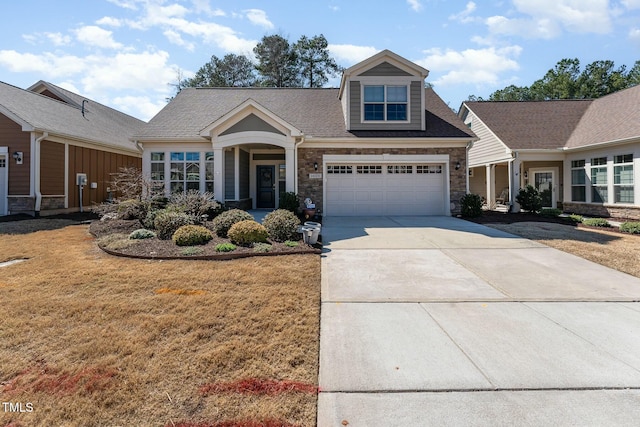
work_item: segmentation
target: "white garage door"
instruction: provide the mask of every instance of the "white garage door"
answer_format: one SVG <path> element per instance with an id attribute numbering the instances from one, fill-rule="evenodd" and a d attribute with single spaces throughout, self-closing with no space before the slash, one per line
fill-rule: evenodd
<path id="1" fill-rule="evenodd" d="M 438 164 L 327 164 L 327 170 L 325 214 L 329 216 L 364 216 L 387 215 L 445 215 L 444 196 L 446 175 L 444 165 Z"/>

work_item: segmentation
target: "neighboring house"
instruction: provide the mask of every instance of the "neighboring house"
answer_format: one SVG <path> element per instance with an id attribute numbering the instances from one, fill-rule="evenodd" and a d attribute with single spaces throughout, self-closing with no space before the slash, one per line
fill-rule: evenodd
<path id="1" fill-rule="evenodd" d="M 80 197 L 84 208 L 105 201 L 108 197 L 110 174 L 118 172 L 121 167 L 130 166 L 141 167 L 141 152 L 129 139 L 144 122 L 44 81 L 40 81 L 26 90 L 0 82 L 0 215 L 26 213 L 38 215 L 81 210 Z M 81 191 L 77 181 L 77 174 L 86 175 L 86 182 Z"/>
<path id="2" fill-rule="evenodd" d="M 213 192 L 217 199 L 229 205 L 245 208 L 275 208 L 282 192 L 296 192 L 301 200 L 311 198 L 322 215 L 447 215 L 460 212 L 459 201 L 467 189 L 466 162 L 467 148 L 476 137 L 425 82 L 427 70 L 389 51 L 384 51 L 345 70 L 339 89 L 267 88 L 186 88 L 131 139 L 143 147 L 143 172 L 165 187 L 166 193 L 193 189 Z"/>
<path id="3" fill-rule="evenodd" d="M 458 114 L 479 138 L 469 151 L 469 192 L 484 196 L 490 209 L 503 201 L 515 211 L 520 210 L 514 199 L 520 189 L 530 184 L 541 191 L 544 207 L 561 208 L 566 212 L 597 216 L 611 216 L 640 219 L 640 101 L 640 85 L 594 100 L 569 100 L 518 102 L 464 102 Z"/>

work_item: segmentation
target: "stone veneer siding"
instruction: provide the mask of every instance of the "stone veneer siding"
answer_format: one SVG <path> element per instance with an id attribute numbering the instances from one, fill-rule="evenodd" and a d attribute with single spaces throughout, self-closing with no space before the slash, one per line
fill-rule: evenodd
<path id="1" fill-rule="evenodd" d="M 621 206 L 583 203 L 563 202 L 563 212 L 596 217 L 609 217 L 631 219 L 640 221 L 640 206 L 638 207 Z"/>
<path id="2" fill-rule="evenodd" d="M 323 155 L 380 155 L 384 154 L 399 155 L 449 155 L 450 162 L 449 166 L 450 172 L 450 201 L 452 205 L 451 214 L 455 215 L 461 213 L 460 200 L 466 193 L 466 186 L 465 165 L 466 147 L 446 148 L 345 148 L 302 148 L 298 148 L 298 194 L 301 202 L 308 197 L 313 200 L 319 213 L 324 213 L 323 198 L 323 179 L 309 179 L 309 174 L 322 172 L 324 170 L 323 163 Z M 460 170 L 455 170 L 455 166 L 458 161 L 461 165 Z M 318 163 L 318 170 L 314 170 L 314 163 Z"/>

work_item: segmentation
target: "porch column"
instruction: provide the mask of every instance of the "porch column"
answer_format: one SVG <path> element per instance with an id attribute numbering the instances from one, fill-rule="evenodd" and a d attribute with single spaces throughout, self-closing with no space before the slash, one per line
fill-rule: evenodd
<path id="1" fill-rule="evenodd" d="M 509 176 L 510 195 L 510 199 L 512 206 L 512 212 L 516 213 L 520 211 L 520 205 L 516 201 L 516 197 L 518 193 L 521 186 L 521 178 L 520 174 L 521 166 L 521 160 L 516 158 L 511 165 L 511 172 Z"/>
<path id="2" fill-rule="evenodd" d="M 286 177 L 285 188 L 287 192 L 295 192 L 295 181 L 297 169 L 295 163 L 295 157 L 294 153 L 295 149 L 293 148 L 285 148 Z"/>
<path id="3" fill-rule="evenodd" d="M 487 205 L 489 209 L 494 209 L 496 204 L 495 195 L 495 165 L 486 165 L 486 195 Z"/>
<path id="4" fill-rule="evenodd" d="M 221 148 L 217 148 L 213 147 L 214 159 L 214 196 L 217 201 L 224 203 L 225 198 L 224 189 L 224 150 Z"/>

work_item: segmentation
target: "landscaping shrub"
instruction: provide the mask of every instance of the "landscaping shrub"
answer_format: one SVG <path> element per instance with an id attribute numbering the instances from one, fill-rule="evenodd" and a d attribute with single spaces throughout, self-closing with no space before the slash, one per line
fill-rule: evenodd
<path id="1" fill-rule="evenodd" d="M 193 221 L 191 217 L 185 213 L 181 212 L 176 212 L 168 209 L 164 209 L 157 212 L 154 219 L 154 226 L 160 239 L 170 239 L 177 229 L 185 225 L 191 225 Z"/>
<path id="2" fill-rule="evenodd" d="M 184 248 L 181 252 L 182 255 L 187 256 L 192 256 L 201 254 L 203 252 L 203 248 L 197 247 L 189 246 Z"/>
<path id="3" fill-rule="evenodd" d="M 135 199 L 126 199 L 128 200 L 123 200 L 116 203 L 117 215 L 117 219 L 128 220 L 142 220 L 146 217 L 149 203 L 141 200 Z"/>
<path id="4" fill-rule="evenodd" d="M 534 187 L 528 184 L 526 188 L 521 188 L 517 196 L 516 197 L 516 201 L 520 204 L 521 208 L 527 211 L 532 212 L 539 212 L 542 208 L 542 198 L 538 190 Z"/>
<path id="5" fill-rule="evenodd" d="M 230 252 L 235 250 L 237 246 L 231 243 L 222 243 L 217 245 L 216 244 L 215 250 L 218 252 Z"/>
<path id="6" fill-rule="evenodd" d="M 640 234 L 640 222 L 625 222 L 620 225 L 620 230 L 627 233 L 636 234 Z"/>
<path id="7" fill-rule="evenodd" d="M 218 236 L 223 237 L 227 237 L 229 229 L 236 223 L 247 220 L 254 220 L 253 216 L 245 211 L 238 209 L 232 209 L 227 211 L 223 212 L 214 219 L 211 224 L 211 228 Z"/>
<path id="8" fill-rule="evenodd" d="M 270 238 L 275 241 L 280 242 L 296 238 L 298 229 L 300 225 L 300 220 L 293 212 L 283 209 L 278 209 L 266 215 L 263 221 L 263 224 L 267 231 Z"/>
<path id="9" fill-rule="evenodd" d="M 192 217 L 193 223 L 198 224 L 203 222 L 202 216 L 207 214 L 207 221 L 212 220 L 224 211 L 222 204 L 214 200 L 214 193 L 207 192 L 201 193 L 197 190 L 190 190 L 185 193 L 174 193 L 170 199 L 170 206 L 177 211 L 183 212 Z"/>
<path id="10" fill-rule="evenodd" d="M 243 246 L 248 246 L 255 243 L 266 242 L 268 235 L 266 228 L 262 225 L 253 220 L 243 220 L 232 225 L 228 232 L 228 236 L 233 243 Z"/>
<path id="11" fill-rule="evenodd" d="M 257 242 L 259 243 L 254 243 L 253 247 L 253 251 L 259 253 L 266 253 L 271 251 L 272 247 L 272 245 L 267 243 Z"/>
<path id="12" fill-rule="evenodd" d="M 156 233 L 150 230 L 144 229 L 139 229 L 135 230 L 129 234 L 129 239 L 145 239 L 154 238 L 156 237 Z"/>
<path id="13" fill-rule="evenodd" d="M 469 217 L 471 218 L 480 216 L 482 213 L 482 200 L 480 196 L 475 194 L 466 194 L 460 199 L 461 205 L 461 212 L 463 217 Z"/>
<path id="14" fill-rule="evenodd" d="M 576 214 L 572 214 L 568 216 L 570 220 L 575 223 L 582 223 L 583 221 L 583 216 L 581 215 Z"/>
<path id="15" fill-rule="evenodd" d="M 299 246 L 299 243 L 295 241 L 287 240 L 284 243 L 285 246 L 290 247 L 295 247 Z"/>
<path id="16" fill-rule="evenodd" d="M 545 208 L 540 211 L 540 215 L 548 217 L 557 217 L 563 213 L 560 209 L 552 208 Z"/>
<path id="17" fill-rule="evenodd" d="M 583 219 L 582 223 L 585 225 L 589 226 L 598 227 L 609 227 L 611 226 L 607 220 L 603 218 L 590 218 L 586 219 Z"/>
<path id="18" fill-rule="evenodd" d="M 279 204 L 279 209 L 283 209 L 291 212 L 296 213 L 300 205 L 298 195 L 294 192 L 286 192 L 281 194 Z"/>
<path id="19" fill-rule="evenodd" d="M 213 238 L 212 232 L 203 226 L 195 225 L 183 225 L 176 230 L 172 237 L 172 239 L 177 246 L 192 246 L 205 244 Z"/>

